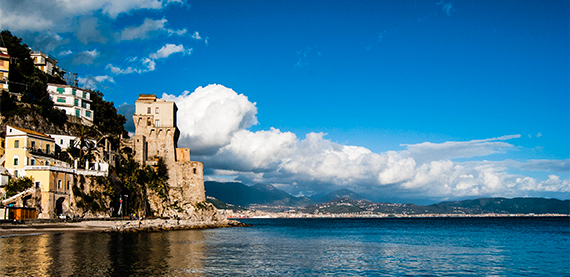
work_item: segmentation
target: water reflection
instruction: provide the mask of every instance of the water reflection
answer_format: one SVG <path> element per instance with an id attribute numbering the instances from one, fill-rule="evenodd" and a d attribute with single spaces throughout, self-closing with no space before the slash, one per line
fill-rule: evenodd
<path id="1" fill-rule="evenodd" d="M 203 254 L 204 240 L 203 233 L 199 231 L 182 231 L 178 232 L 132 234 L 76 233 L 47 234 L 28 236 L 19 236 L 0 238 L 0 276 L 68 276 L 72 275 L 91 276 L 123 276 L 127 275 L 144 276 L 179 276 L 183 275 L 202 276 L 203 268 Z"/>

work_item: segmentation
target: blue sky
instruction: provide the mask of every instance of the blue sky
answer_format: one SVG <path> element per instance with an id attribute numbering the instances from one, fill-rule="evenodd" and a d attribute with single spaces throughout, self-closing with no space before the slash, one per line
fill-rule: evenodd
<path id="1" fill-rule="evenodd" d="M 296 195 L 309 195 L 344 187 L 370 196 L 371 200 L 430 202 L 442 200 L 491 196 L 541 196 L 568 199 L 570 195 L 569 1 L 161 1 L 58 1 L 46 3 L 38 0 L 15 1 L 7 0 L 0 14 L 0 28 L 10 30 L 35 50 L 41 50 L 56 56 L 64 70 L 79 73 L 81 85 L 99 90 L 125 112 L 141 93 L 154 93 L 163 98 L 177 101 L 182 135 L 180 146 L 191 148 L 193 159 L 204 161 L 208 178 L 241 181 L 247 184 L 267 182 Z"/>

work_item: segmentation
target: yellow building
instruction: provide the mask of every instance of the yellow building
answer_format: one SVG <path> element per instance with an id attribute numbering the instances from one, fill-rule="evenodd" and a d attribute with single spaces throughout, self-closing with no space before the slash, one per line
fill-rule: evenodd
<path id="1" fill-rule="evenodd" d="M 8 53 L 7 48 L 3 47 L 0 47 L 0 90 L 8 90 L 9 71 L 10 57 Z"/>
<path id="2" fill-rule="evenodd" d="M 27 176 L 33 179 L 36 190 L 36 195 L 40 195 L 40 203 L 41 209 L 38 213 L 40 218 L 54 218 L 62 214 L 68 213 L 70 209 L 72 190 L 74 183 L 74 169 L 69 167 L 67 163 L 60 161 L 55 158 L 55 143 L 54 139 L 47 135 L 27 129 L 10 126 L 6 126 L 4 166 L 12 176 L 16 177 Z"/>

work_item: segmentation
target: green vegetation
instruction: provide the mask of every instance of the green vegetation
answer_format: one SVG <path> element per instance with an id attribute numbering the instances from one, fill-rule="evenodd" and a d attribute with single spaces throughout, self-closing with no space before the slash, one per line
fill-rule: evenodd
<path id="1" fill-rule="evenodd" d="M 24 177 L 16 178 L 11 179 L 8 183 L 5 188 L 6 194 L 7 197 L 11 197 L 32 187 L 33 185 L 33 179 L 29 177 L 25 176 Z"/>
<path id="2" fill-rule="evenodd" d="M 118 113 L 113 102 L 108 102 L 103 99 L 103 94 L 99 91 L 93 91 L 90 93 L 93 103 L 92 107 L 94 112 L 94 125 L 99 132 L 110 135 L 117 136 L 121 135 L 128 136 L 128 132 L 124 129 L 124 125 L 126 122 L 126 117 Z"/>

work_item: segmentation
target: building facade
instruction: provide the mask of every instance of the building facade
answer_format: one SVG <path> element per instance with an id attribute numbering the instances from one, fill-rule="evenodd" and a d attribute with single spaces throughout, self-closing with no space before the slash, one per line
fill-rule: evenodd
<path id="1" fill-rule="evenodd" d="M 8 84 L 9 78 L 9 74 L 10 56 L 6 47 L 0 47 L 0 90 L 4 90 L 8 91 L 9 89 Z"/>
<path id="2" fill-rule="evenodd" d="M 134 156 L 136 161 L 143 166 L 148 165 L 155 165 L 158 158 L 162 158 L 168 167 L 169 177 L 168 181 L 169 187 L 170 198 L 192 203 L 203 202 L 206 200 L 204 186 L 203 163 L 190 160 L 190 149 L 186 148 L 176 148 L 180 133 L 177 127 L 177 108 L 175 102 L 158 99 L 155 94 L 140 94 L 135 103 L 135 111 L 133 118 L 135 124 L 136 130 L 132 140 L 132 145 Z"/>
<path id="3" fill-rule="evenodd" d="M 35 66 L 47 74 L 53 76 L 63 76 L 65 73 L 57 66 L 58 62 L 59 61 L 55 58 L 49 55 L 39 51 L 33 51 L 30 55 L 33 60 Z"/>
<path id="4" fill-rule="evenodd" d="M 14 177 L 21 177 L 26 176 L 32 178 L 36 191 L 35 195 L 39 200 L 39 204 L 38 218 L 54 218 L 69 211 L 70 207 L 72 192 L 72 187 L 74 184 L 74 170 L 66 163 L 56 159 L 55 154 L 55 143 L 54 139 L 47 135 L 27 129 L 7 126 L 6 131 L 5 145 L 4 166 L 9 173 Z"/>
<path id="5" fill-rule="evenodd" d="M 54 106 L 66 112 L 66 114 L 78 117 L 85 123 L 90 126 L 93 124 L 94 114 L 92 108 L 92 102 L 90 98 L 90 91 L 71 86 L 49 83 L 47 89 L 51 100 L 54 102 Z"/>

